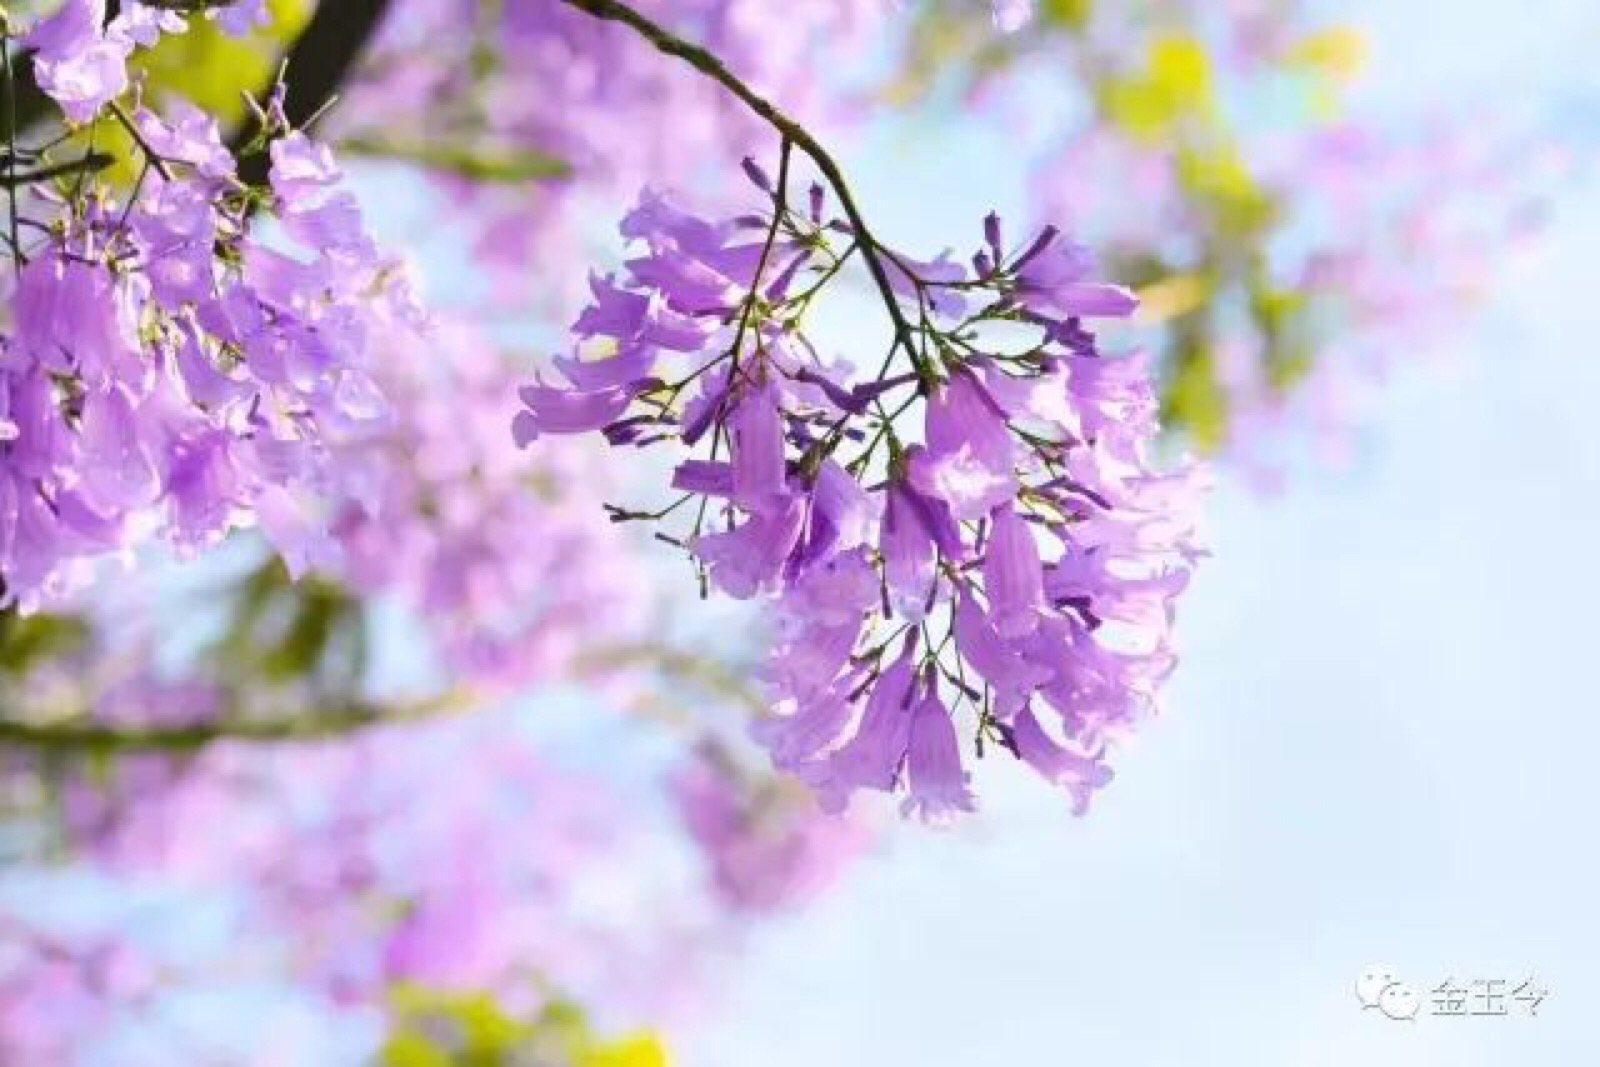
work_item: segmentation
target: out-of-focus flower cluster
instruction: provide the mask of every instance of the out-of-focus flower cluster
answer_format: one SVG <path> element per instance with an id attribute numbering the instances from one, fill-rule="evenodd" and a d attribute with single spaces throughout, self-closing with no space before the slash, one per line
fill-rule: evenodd
<path id="1" fill-rule="evenodd" d="M 395 3 L 351 92 L 348 112 L 368 119 L 343 122 L 356 145 L 378 155 L 418 159 L 443 177 L 455 201 L 472 206 L 470 220 L 482 235 L 478 248 L 508 287 L 525 299 L 527 268 L 537 266 L 542 290 L 580 246 L 583 207 L 629 195 L 654 175 L 689 175 L 711 162 L 733 161 L 757 146 L 764 127 L 719 87 L 676 68 L 630 31 L 557 2 L 483 5 L 473 0 L 407 0 Z M 815 75 L 821 57 L 838 66 L 865 52 L 893 8 L 889 0 L 843 0 L 803 5 L 772 0 L 639 0 L 637 10 L 708 48 L 748 83 L 815 121 L 823 114 L 845 121 L 838 87 Z"/>
<path id="2" fill-rule="evenodd" d="M 685 449 L 671 480 L 679 495 L 656 511 L 610 507 L 614 520 L 660 522 L 719 591 L 772 605 L 774 635 L 765 673 L 774 713 L 756 728 L 777 764 L 812 785 L 828 808 L 841 809 L 857 789 L 905 792 L 904 809 L 935 821 L 973 806 L 956 723 L 963 716 L 978 750 L 997 744 L 1071 792 L 1078 810 L 1109 777 L 1104 746 L 1149 711 L 1156 687 L 1173 663 L 1168 641 L 1171 606 L 1197 553 L 1192 537 L 1193 469 L 1158 472 L 1148 453 L 1157 428 L 1154 396 L 1143 359 L 1102 355 L 1085 320 L 1129 315 L 1136 303 L 1128 290 L 1096 280 L 1089 254 L 1049 228 L 1021 248 L 1007 247 L 994 215 L 969 266 L 944 255 L 927 263 L 890 250 L 849 222 L 827 218 L 823 189 L 814 185 L 800 208 L 788 202 L 788 152 L 777 184 L 750 160 L 745 171 L 770 200 L 764 211 L 714 223 L 685 212 L 667 197 L 648 190 L 621 225 L 636 250 L 623 277 L 592 277 L 594 301 L 574 323 L 575 352 L 555 362 L 565 382 L 526 385 L 513 433 L 524 446 L 546 436 L 601 431 L 615 447 L 640 448 L 667 441 Z M 877 271 L 895 338 L 875 375 L 824 359 L 805 331 L 805 314 L 855 256 Z"/>
<path id="3" fill-rule="evenodd" d="M 1110 268 L 1142 294 L 1166 427 L 1204 448 L 1222 448 L 1257 472 L 1270 475 L 1289 431 L 1310 423 L 1322 445 L 1338 446 L 1359 414 L 1351 399 L 1408 352 L 1463 321 L 1475 297 L 1537 222 L 1539 202 L 1566 163 L 1536 145 L 1539 124 L 1495 104 L 1471 117 L 1362 112 L 1347 91 L 1365 63 L 1365 42 L 1357 29 L 1333 20 L 1325 5 L 1269 0 L 1104 2 L 1067 0 L 1038 5 L 1028 33 L 995 35 L 966 0 L 931 0 L 920 7 L 893 90 L 905 98 L 927 95 L 952 80 L 963 84 L 1033 159 L 1030 193 L 1040 219 L 1062 220 L 1102 252 Z"/>
<path id="4" fill-rule="evenodd" d="M 184 759 L 164 754 L 126 755 L 98 770 L 54 781 L 69 820 L 60 830 L 86 870 L 151 897 L 149 924 L 165 910 L 223 901 L 236 916 L 226 949 L 213 955 L 165 951 L 155 929 L 86 930 L 50 921 L 50 909 L 32 909 L 0 881 L 0 1056 L 18 1065 L 63 1062 L 92 1032 L 108 1033 L 208 985 L 287 973 L 329 1013 L 370 1014 L 397 986 L 478 993 L 521 1007 L 571 994 L 635 1025 L 695 1007 L 704 964 L 717 956 L 746 917 L 794 902 L 838 869 L 830 837 L 851 833 L 800 799 L 749 791 L 714 765 L 687 763 L 675 774 L 693 790 L 693 834 L 685 841 L 671 833 L 671 792 L 656 793 L 548 758 L 545 741 L 506 714 L 480 714 L 273 747 L 220 742 Z M 715 881 L 701 880 L 693 864 L 696 847 L 715 860 Z M 199 1055 L 179 1039 L 170 1055 Z M 15 770 L 4 784 L 15 795 Z"/>
<path id="5" fill-rule="evenodd" d="M 151 911 L 221 900 L 238 912 L 225 954 L 168 952 L 159 933 L 83 927 L 17 903 L 17 886 L 0 878 L 0 1056 L 24 1064 L 56 1062 L 83 1045 L 85 1033 L 107 1033 L 215 984 L 288 976 L 327 1013 L 371 1016 L 397 987 L 486 995 L 520 1010 L 570 994 L 634 1025 L 694 1008 L 705 986 L 702 971 L 753 919 L 802 902 L 834 878 L 867 842 L 861 827 L 823 814 L 804 791 L 737 762 L 725 745 L 695 742 L 709 713 L 705 693 L 694 694 L 696 714 L 641 745 L 639 722 L 578 706 L 588 733 L 617 739 L 602 767 L 562 744 L 547 726 L 557 711 L 483 708 L 451 697 L 368 701 L 305 687 L 320 672 L 302 665 L 274 683 L 271 670 L 175 671 L 156 639 L 105 645 L 113 625 L 76 633 L 37 615 L 8 621 L 15 633 L 0 632 L 0 682 L 14 701 L 6 721 L 107 730 L 99 759 L 58 762 L 52 749 L 8 749 L 0 758 L 0 810 L 10 823 L 33 810 L 42 835 L 31 851 L 75 857 L 75 879 L 109 879 L 151 896 Z M 601 689 L 620 710 L 629 693 L 659 692 L 664 683 L 637 670 L 610 674 Z M 151 598 L 145 588 L 103 605 L 123 623 Z M 54 646 L 38 669 L 13 674 L 11 661 Z M 13 838 L 0 841 L 8 860 L 23 859 Z M 199 1055 L 180 1038 L 167 1054 Z M 156 617 L 145 631 L 174 625 Z M 571 636 L 571 621 L 550 627 Z"/>
<path id="6" fill-rule="evenodd" d="M 257 523 L 299 573 L 323 552 L 314 499 L 341 473 L 328 468 L 330 449 L 382 426 L 386 404 L 371 375 L 369 335 L 412 328 L 420 318 L 403 274 L 375 248 L 329 149 L 286 127 L 275 101 L 265 115 L 261 145 L 271 144 L 270 190 L 249 188 L 235 178 L 235 162 L 212 119 L 192 107 L 176 106 L 165 115 L 115 104 L 128 47 L 149 25 L 169 29 L 170 14 L 133 4 L 102 30 L 98 5 L 74 0 L 31 33 L 41 82 L 73 120 L 114 117 L 136 146 L 137 180 L 129 191 L 102 181 L 99 172 L 113 160 L 68 140 L 17 152 L 7 167 L 12 185 L 8 229 L 13 269 L 4 273 L 8 318 L 0 354 L 0 564 L 5 600 L 32 607 L 60 595 L 88 572 L 83 563 L 160 538 L 184 551 L 210 545 L 235 526 Z"/>
<path id="7" fill-rule="evenodd" d="M 464 324 L 439 317 L 425 334 L 396 330 L 377 339 L 384 355 L 377 376 L 391 413 L 385 428 L 337 448 L 333 460 L 360 480 L 332 507 L 327 531 L 338 552 L 323 570 L 363 597 L 400 596 L 427 628 L 451 677 L 486 692 L 584 674 L 603 680 L 601 660 L 618 645 L 648 640 L 654 623 L 649 592 L 659 584 L 647 572 L 636 541 L 597 514 L 608 480 L 594 476 L 596 450 L 584 442 L 570 442 L 531 458 L 505 445 L 504 426 L 515 405 L 512 370 L 492 343 Z M 628 674 L 628 664 L 614 664 L 612 674 Z"/>

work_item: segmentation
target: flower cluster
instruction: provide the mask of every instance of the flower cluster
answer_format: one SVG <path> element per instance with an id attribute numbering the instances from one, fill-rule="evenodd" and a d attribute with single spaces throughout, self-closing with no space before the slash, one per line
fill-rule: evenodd
<path id="1" fill-rule="evenodd" d="M 468 991 L 539 1004 L 560 990 L 635 1022 L 662 1018 L 695 990 L 714 951 L 735 932 L 712 885 L 692 881 L 693 841 L 669 835 L 663 796 L 646 791 L 623 800 L 631 767 L 619 762 L 603 770 L 575 768 L 525 727 L 487 713 L 378 730 L 330 743 L 277 746 L 216 745 L 184 761 L 161 755 L 130 756 L 59 783 L 80 865 L 63 884 L 115 886 L 99 896 L 117 925 L 65 921 L 22 888 L 0 879 L 0 1052 L 5 1063 L 62 1063 L 87 1042 L 185 1000 L 257 981 L 281 985 L 284 969 L 292 967 L 297 992 L 333 1018 L 370 1019 L 398 985 Z M 163 1040 L 166 1062 L 198 1059 L 203 1035 L 173 1034 Z M 720 794 L 706 802 L 738 807 L 745 801 Z M 207 935 L 190 937 L 197 916 Z M 56 883 L 42 876 L 35 895 Z M 335 1062 L 369 1062 L 366 1054 Z"/>
<path id="2" fill-rule="evenodd" d="M 39 87 L 56 101 L 70 121 L 85 124 L 128 88 L 127 61 L 137 47 L 153 45 L 162 34 L 183 33 L 188 20 L 170 4 L 122 3 L 115 17 L 107 20 L 106 0 L 67 0 L 53 14 L 33 27 L 24 40 L 34 52 L 34 68 Z M 215 18 L 230 35 L 241 35 L 267 21 L 266 0 L 231 0 L 226 4 L 203 5 L 205 16 Z"/>
<path id="3" fill-rule="evenodd" d="M 984 51 L 968 72 L 985 100 L 1030 116 L 1044 78 L 1052 98 L 1079 98 L 1082 108 L 1064 108 L 1033 163 L 1031 197 L 1042 218 L 1063 220 L 1149 295 L 1145 310 L 1159 378 L 1167 433 L 1215 450 L 1266 486 L 1282 481 L 1281 447 L 1308 428 L 1320 452 L 1342 453 L 1362 405 L 1400 353 L 1417 352 L 1460 323 L 1488 279 L 1539 224 L 1550 181 L 1566 170 L 1565 153 L 1505 100 L 1465 121 L 1457 109 L 1432 115 L 1389 104 L 1378 111 L 1364 110 L 1345 91 L 1363 64 L 1363 35 L 1352 26 L 1330 21 L 1327 5 L 1287 0 L 1247 0 L 1223 5 L 1157 0 L 1048 18 L 1004 57 Z M 953 39 L 959 27 L 944 25 L 927 39 Z M 954 6 L 929 5 L 947 19 Z"/>
<path id="4" fill-rule="evenodd" d="M 328 117 L 371 151 L 405 158 L 422 148 L 447 186 L 447 202 L 461 208 L 460 224 L 472 232 L 490 284 L 526 302 L 530 267 L 538 270 L 538 293 L 564 308 L 576 294 L 557 284 L 560 262 L 589 252 L 585 212 L 596 196 L 626 198 L 652 175 L 693 173 L 709 159 L 733 161 L 763 142 L 765 127 L 719 88 L 700 78 L 684 76 L 633 34 L 560 2 L 499 4 L 487 8 L 477 0 L 408 0 L 392 5 L 349 96 L 350 106 Z M 852 110 L 828 80 L 816 77 L 820 56 L 832 63 L 866 54 L 881 39 L 893 7 L 882 0 L 841 0 L 801 4 L 778 0 L 642 0 L 632 6 L 688 39 L 711 44 L 725 65 L 800 113 L 848 122 Z M 504 180 L 516 172 L 543 181 Z"/>
<path id="5" fill-rule="evenodd" d="M 657 535 L 689 552 L 705 581 L 732 597 L 771 603 L 776 631 L 765 671 L 774 713 L 755 728 L 777 764 L 812 785 L 827 808 L 840 809 L 857 790 L 905 791 L 904 810 L 934 821 L 973 807 L 956 722 L 965 711 L 978 752 L 994 742 L 1071 792 L 1079 809 L 1106 778 L 1104 745 L 1143 713 L 1170 665 L 1169 611 L 1196 553 L 1190 522 L 1193 470 L 1159 473 L 1146 455 L 1157 428 L 1154 399 L 1142 359 L 1102 355 L 1084 320 L 1128 315 L 1136 304 L 1128 290 L 1095 280 L 1088 253 L 1049 228 L 1019 250 L 1006 247 L 997 217 L 985 220 L 985 244 L 966 266 L 948 256 L 924 263 L 884 247 L 857 222 L 826 218 L 824 190 L 813 185 L 802 211 L 788 203 L 788 151 L 777 183 L 749 160 L 745 171 L 770 200 L 767 211 L 713 223 L 648 190 L 621 227 L 638 248 L 623 277 L 593 277 L 594 301 L 575 322 L 576 351 L 556 362 L 565 382 L 526 385 L 512 432 L 520 445 L 546 435 L 601 431 L 614 446 L 644 447 L 669 440 L 687 449 L 671 480 L 680 495 L 656 511 L 611 508 L 613 520 L 683 521 L 687 529 Z M 824 360 L 805 330 L 806 311 L 854 257 L 864 260 L 879 284 L 895 331 L 887 358 L 870 378 Z M 668 353 L 685 363 L 677 378 L 664 377 Z"/>
<path id="6" fill-rule="evenodd" d="M 445 314 L 435 314 L 426 332 L 392 329 L 373 337 L 385 357 L 372 373 L 388 404 L 388 418 L 379 431 L 331 447 L 329 458 L 343 470 L 360 473 L 331 507 L 328 531 L 338 551 L 323 569 L 365 597 L 396 596 L 415 609 L 454 681 L 482 693 L 591 674 L 620 646 L 646 640 L 650 633 L 648 578 L 635 563 L 637 545 L 627 531 L 607 523 L 599 512 L 608 483 L 594 477 L 595 443 L 571 440 L 533 456 L 508 447 L 503 428 L 515 405 L 512 367 L 481 333 Z M 629 673 L 620 662 L 609 667 L 612 682 Z"/>
<path id="7" fill-rule="evenodd" d="M 403 274 L 375 248 L 329 150 L 286 126 L 276 102 L 263 118 L 271 155 L 270 190 L 241 184 L 214 119 L 184 104 L 162 116 L 138 106 L 129 112 L 108 98 L 122 83 L 91 91 L 73 71 L 143 9 L 134 4 L 100 36 L 74 36 L 84 5 L 74 3 L 40 26 L 41 79 L 73 118 L 104 105 L 136 147 L 134 187 L 126 192 L 100 178 L 108 158 L 92 152 L 70 159 L 70 140 L 19 154 L 35 168 L 13 199 L 7 326 L 0 346 L 0 568 L 4 600 L 30 607 L 63 593 L 93 557 L 132 548 L 157 535 L 183 550 L 210 544 L 234 526 L 257 522 L 297 572 L 319 557 L 327 542 L 313 498 L 333 476 L 325 463 L 330 443 L 365 435 L 381 424 L 386 405 L 366 366 L 367 337 L 375 328 L 407 328 L 421 320 Z"/>

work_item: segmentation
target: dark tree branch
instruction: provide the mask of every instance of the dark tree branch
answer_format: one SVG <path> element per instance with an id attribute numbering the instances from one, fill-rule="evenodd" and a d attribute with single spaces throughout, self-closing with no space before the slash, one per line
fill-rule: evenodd
<path id="1" fill-rule="evenodd" d="M 79 172 L 94 172 L 110 166 L 114 161 L 113 156 L 100 152 L 90 152 L 79 158 L 30 170 L 0 173 L 0 188 L 12 189 Z M 14 161 L 8 156 L 0 156 L 0 164 L 9 165 Z M 0 592 L 3 592 L 3 583 L 0 583 Z"/>
<path id="2" fill-rule="evenodd" d="M 314 15 L 284 57 L 283 76 L 286 87 L 284 111 L 290 125 L 297 128 L 308 122 L 330 103 L 347 80 L 388 9 L 390 0 L 321 0 Z M 239 160 L 238 177 L 251 185 L 262 185 L 267 181 L 270 164 L 266 151 L 247 152 L 262 132 L 256 122 L 248 119 L 231 137 L 229 146 Z M 263 98 L 275 91 L 278 75 L 275 71 L 273 81 L 260 91 Z"/>
<path id="3" fill-rule="evenodd" d="M 20 52 L 11 58 L 10 83 L 11 98 L 7 107 L 0 110 L 0 140 L 10 145 L 24 131 L 41 121 L 51 112 L 54 103 L 37 85 L 30 53 Z"/>

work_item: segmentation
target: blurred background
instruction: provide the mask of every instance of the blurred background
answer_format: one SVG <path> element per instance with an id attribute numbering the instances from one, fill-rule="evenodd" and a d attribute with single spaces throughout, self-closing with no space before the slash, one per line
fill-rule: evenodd
<path id="1" fill-rule="evenodd" d="M 1047 0 L 1010 33 L 979 2 L 643 5 L 696 31 L 826 134 L 880 236 L 921 255 L 974 246 L 986 210 L 1025 226 L 1058 220 L 1145 298 L 1122 342 L 1157 352 L 1169 449 L 1204 452 L 1213 468 L 1204 563 L 1179 609 L 1179 666 L 1157 716 L 1115 752 L 1116 778 L 1081 819 L 1055 787 L 978 762 L 979 814 L 938 832 L 867 805 L 834 821 L 748 744 L 759 619 L 699 597 L 681 559 L 604 520 L 599 507 L 662 473 L 580 445 L 530 458 L 509 442 L 514 385 L 559 346 L 589 271 L 619 262 L 615 221 L 646 180 L 738 204 L 737 158 L 771 140 L 648 50 L 488 5 L 396 0 L 317 134 L 334 146 L 378 245 L 400 251 L 442 323 L 426 342 L 385 341 L 406 413 L 375 478 L 405 495 L 406 522 L 331 527 L 340 548 L 291 582 L 276 538 L 243 531 L 197 555 L 147 547 L 39 611 L 0 615 L 0 1064 L 34 1065 L 853 1064 L 1577 1064 L 1600 1055 L 1598 867 L 1586 845 L 1597 728 L 1580 677 L 1599 580 L 1587 557 L 1600 531 L 1600 442 L 1588 407 L 1600 376 L 1586 349 L 1600 319 L 1586 286 L 1600 219 L 1591 163 L 1600 133 L 1600 80 L 1589 61 L 1600 13 L 1580 0 L 1525 5 Z M 142 52 L 147 88 L 235 121 L 238 78 L 255 87 L 308 24 L 308 7 L 275 3 L 270 24 L 239 43 L 197 25 Z M 1363 1006 L 1356 984 L 1375 966 L 1417 991 L 1414 1019 Z M 849 298 L 824 313 L 827 343 L 848 351 L 860 317 Z M 429 58 L 440 28 L 465 24 L 473 40 Z M 1509 994 L 1503 1015 L 1470 996 L 1492 982 Z"/>

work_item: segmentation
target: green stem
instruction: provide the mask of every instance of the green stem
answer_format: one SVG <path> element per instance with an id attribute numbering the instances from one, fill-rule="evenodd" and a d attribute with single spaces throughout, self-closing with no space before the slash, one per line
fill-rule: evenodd
<path id="1" fill-rule="evenodd" d="M 173 175 L 167 164 L 167 160 L 154 150 L 119 103 L 112 101 L 107 105 L 113 116 L 129 135 L 161 177 L 169 182 L 173 180 Z"/>
<path id="2" fill-rule="evenodd" d="M 334 738 L 372 727 L 418 721 L 459 710 L 469 701 L 466 693 L 453 693 L 433 699 L 400 706 L 359 703 L 309 716 L 257 722 L 220 720 L 189 725 L 159 726 L 123 726 L 89 722 L 31 723 L 0 720 L 0 750 L 10 748 L 69 754 L 192 753 L 216 742 L 233 741 L 264 743 L 299 742 Z"/>
<path id="3" fill-rule="evenodd" d="M 761 289 L 766 268 L 787 208 L 787 188 L 792 146 L 791 140 L 784 136 L 780 149 L 780 164 L 774 201 L 773 216 L 739 320 L 730 350 L 732 361 L 730 385 L 739 372 L 739 358 L 742 341 L 757 303 L 761 298 Z M 761 350 L 760 326 L 757 330 L 757 350 Z M 722 404 L 726 408 L 726 396 Z"/>
<path id="4" fill-rule="evenodd" d="M 221 719 L 202 723 L 165 726 L 116 725 L 79 719 L 51 722 L 22 722 L 0 718 L 0 750 L 26 751 L 72 757 L 143 754 L 190 755 L 216 743 L 282 744 L 336 739 L 370 729 L 421 722 L 470 711 L 480 696 L 467 689 L 455 689 L 438 696 L 409 703 L 385 704 L 359 701 L 305 715 L 258 721 Z M 716 662 L 653 641 L 601 646 L 581 656 L 573 666 L 573 675 L 580 679 L 630 667 L 647 667 L 670 679 L 699 688 L 761 712 L 766 707 L 740 674 Z"/>

